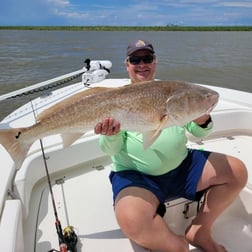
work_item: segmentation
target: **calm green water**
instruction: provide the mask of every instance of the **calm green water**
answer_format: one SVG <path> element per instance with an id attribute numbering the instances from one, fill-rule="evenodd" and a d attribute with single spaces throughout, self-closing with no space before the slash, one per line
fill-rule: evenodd
<path id="1" fill-rule="evenodd" d="M 58 76 L 67 73 L 83 68 L 83 62 L 86 58 L 111 60 L 113 64 L 110 78 L 127 77 L 124 65 L 125 52 L 128 42 L 133 39 L 140 38 L 149 40 L 154 44 L 158 58 L 157 78 L 166 80 L 170 79 L 183 80 L 225 87 L 252 92 L 252 32 L 156 32 L 152 31 L 146 32 L 122 32 L 90 31 L 24 31 L 0 30 L 0 94 L 2 94 Z M 29 98 L 24 97 L 5 102 L 1 102 L 0 107 L 0 119 Z"/>

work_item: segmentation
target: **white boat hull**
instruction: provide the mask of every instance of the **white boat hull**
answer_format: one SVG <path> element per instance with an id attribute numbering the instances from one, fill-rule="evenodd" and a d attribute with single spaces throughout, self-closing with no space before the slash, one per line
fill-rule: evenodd
<path id="1" fill-rule="evenodd" d="M 140 252 L 149 251 L 138 246 L 126 238 L 120 229 L 115 219 L 113 208 L 111 187 L 108 177 L 111 167 L 111 160 L 98 147 L 98 136 L 89 131 L 87 134 L 78 140 L 70 147 L 63 149 L 61 138 L 57 135 L 48 137 L 43 139 L 44 146 L 59 218 L 63 228 L 69 225 L 73 226 L 78 236 L 77 251 L 101 251 Z M 32 147 L 20 170 L 16 173 L 14 163 L 4 148 L 0 144 L 0 154 L 2 161 L 2 175 L 0 179 L 0 207 L 1 211 L 0 246 L 0 251 L 48 251 L 53 248 L 58 249 L 58 238 L 54 224 L 55 220 L 42 157 L 38 140 Z M 213 133 L 206 139 L 190 139 L 187 146 L 231 154 L 243 160 L 248 167 L 249 175 L 249 180 L 247 185 L 236 200 L 222 215 L 214 225 L 213 230 L 213 236 L 219 243 L 224 245 L 229 252 L 252 252 L 252 160 L 250 156 L 252 145 L 252 94 L 220 88 L 211 87 L 220 93 L 220 102 L 212 113 L 215 124 Z M 196 213 L 197 203 L 180 198 L 166 203 L 167 211 L 164 217 L 171 229 L 182 234 Z M 54 103 L 83 89 L 83 85 L 79 83 L 54 92 L 45 98 L 38 98 L 32 104 L 40 112 Z M 3 120 L 2 124 L 8 124 L 12 127 L 29 125 L 34 123 L 31 106 L 28 104 Z M 128 83 L 127 79 L 109 79 L 98 83 L 93 86 L 107 86 L 124 85 Z M 195 248 L 191 247 L 191 251 L 200 251 Z"/>

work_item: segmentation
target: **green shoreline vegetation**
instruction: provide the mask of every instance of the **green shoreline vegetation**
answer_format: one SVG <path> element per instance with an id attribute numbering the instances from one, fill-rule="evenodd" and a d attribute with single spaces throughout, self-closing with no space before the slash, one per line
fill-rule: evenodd
<path id="1" fill-rule="evenodd" d="M 252 31 L 252 26 L 182 26 L 172 25 L 168 25 L 166 26 L 0 26 L 0 30 L 48 30 L 46 31 L 55 30 L 79 31 Z"/>

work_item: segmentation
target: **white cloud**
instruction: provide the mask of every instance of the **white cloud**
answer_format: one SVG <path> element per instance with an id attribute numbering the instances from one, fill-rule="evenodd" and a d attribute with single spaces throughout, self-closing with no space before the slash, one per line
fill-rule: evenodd
<path id="1" fill-rule="evenodd" d="M 218 6 L 229 7 L 239 7 L 248 8 L 252 8 L 252 2 L 244 2 L 246 1 L 240 2 L 235 2 L 231 1 L 229 2 L 222 2 L 218 3 Z"/>
<path id="2" fill-rule="evenodd" d="M 88 13 L 83 13 L 75 10 L 77 9 L 76 6 L 69 1 L 67 0 L 47 0 L 49 7 L 54 14 L 54 15 L 69 19 L 77 19 L 75 20 L 86 18 L 89 16 Z"/>
<path id="3" fill-rule="evenodd" d="M 89 17 L 89 14 L 87 13 L 72 12 L 68 11 L 70 12 L 63 11 L 59 9 L 54 9 L 54 13 L 59 16 L 61 16 L 72 19 L 85 19 Z"/>
<path id="4" fill-rule="evenodd" d="M 71 5 L 69 1 L 67 0 L 48 0 L 46 1 L 50 4 L 53 4 L 55 6 L 63 8 L 61 7 L 67 7 Z"/>

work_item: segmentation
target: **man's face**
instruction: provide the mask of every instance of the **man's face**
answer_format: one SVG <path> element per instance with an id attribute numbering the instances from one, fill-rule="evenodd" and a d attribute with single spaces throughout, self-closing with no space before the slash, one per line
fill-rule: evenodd
<path id="1" fill-rule="evenodd" d="M 127 58 L 126 63 L 126 68 L 130 78 L 133 82 L 138 82 L 152 80 L 154 79 L 156 67 L 156 59 L 155 55 L 154 55 L 147 50 L 140 50 L 135 52 Z"/>

